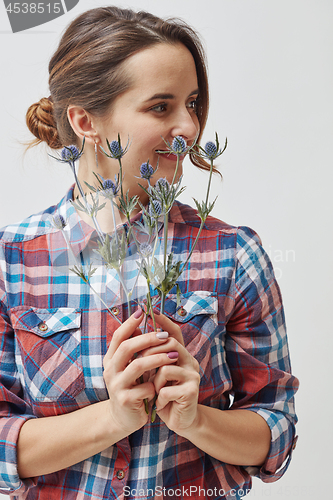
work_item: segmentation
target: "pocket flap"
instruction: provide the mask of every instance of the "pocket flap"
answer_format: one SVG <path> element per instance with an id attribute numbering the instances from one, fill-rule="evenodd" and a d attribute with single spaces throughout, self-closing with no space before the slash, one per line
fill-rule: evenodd
<path id="1" fill-rule="evenodd" d="M 11 310 L 11 317 L 13 328 L 32 332 L 38 335 L 38 336 L 46 338 L 58 332 L 74 329 L 78 329 L 80 327 L 81 317 L 80 310 L 72 308 L 39 309 L 25 306 L 20 306 Z"/>
<path id="2" fill-rule="evenodd" d="M 216 294 L 208 291 L 196 291 L 194 292 L 189 292 L 181 295 L 180 305 L 179 303 L 177 307 L 177 294 L 168 294 L 165 305 L 165 313 L 176 321 L 178 322 L 185 323 L 195 316 L 200 314 L 207 315 L 213 315 L 218 313 L 218 303 Z"/>

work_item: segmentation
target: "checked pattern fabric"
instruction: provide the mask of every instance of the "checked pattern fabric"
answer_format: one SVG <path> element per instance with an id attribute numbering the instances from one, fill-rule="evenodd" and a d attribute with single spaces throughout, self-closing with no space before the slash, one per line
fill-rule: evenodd
<path id="1" fill-rule="evenodd" d="M 91 500 L 135 498 L 157 499 L 157 491 L 182 491 L 180 498 L 186 498 L 188 489 L 216 490 L 216 498 L 241 498 L 242 492 L 251 489 L 251 477 L 256 476 L 267 482 L 276 481 L 287 469 L 296 440 L 294 398 L 299 383 L 291 373 L 283 308 L 279 288 L 270 262 L 255 232 L 246 227 L 233 227 L 213 218 L 208 218 L 188 266 L 179 279 L 180 305 L 173 290 L 166 299 L 165 313 L 180 326 L 186 347 L 199 362 L 201 377 L 199 403 L 226 410 L 239 408 L 257 413 L 265 419 L 271 430 L 271 448 L 261 469 L 245 463 L 242 467 L 224 463 L 201 451 L 190 442 L 169 430 L 159 418 L 99 454 L 54 474 L 22 480 L 17 473 L 16 445 L 21 427 L 28 419 L 64 414 L 109 398 L 103 379 L 103 359 L 118 323 L 95 297 L 89 286 L 69 270 L 71 260 L 63 234 L 50 223 L 50 217 L 59 212 L 67 222 L 66 231 L 74 253 L 85 263 L 91 263 L 96 237 L 94 230 L 85 224 L 68 202 L 72 197 L 72 188 L 59 204 L 18 224 L 7 226 L 0 234 L 0 492 L 10 494 L 12 499 L 39 500 Z M 200 221 L 194 209 L 177 201 L 169 214 L 168 237 L 176 258 L 185 261 L 197 234 Z M 101 265 L 92 278 L 92 284 L 102 295 L 109 307 L 117 307 L 120 321 L 127 318 L 127 308 L 116 276 L 106 275 Z M 137 269 L 134 258 L 124 269 L 124 276 L 135 281 Z"/>

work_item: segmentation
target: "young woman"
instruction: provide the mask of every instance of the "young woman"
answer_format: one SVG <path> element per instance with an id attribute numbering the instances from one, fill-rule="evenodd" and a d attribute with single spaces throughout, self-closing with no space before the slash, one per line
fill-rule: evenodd
<path id="1" fill-rule="evenodd" d="M 182 309 L 177 308 L 175 293 L 168 294 L 164 314 L 155 313 L 159 330 L 140 335 L 144 312 L 133 303 L 134 312 L 129 318 L 125 304 L 114 309 L 121 323 L 97 306 L 89 286 L 68 270 L 60 274 L 54 268 L 59 249 L 53 244 L 57 230 L 49 224 L 50 215 L 63 212 L 69 237 L 76 253 L 82 257 L 95 232 L 75 213 L 67 213 L 68 201 L 78 196 L 75 185 L 58 205 L 2 230 L 0 251 L 1 349 L 0 491 L 19 499 L 84 499 L 177 497 L 182 498 L 241 498 L 251 487 L 251 474 L 269 482 L 280 478 L 288 466 L 295 438 L 293 398 L 298 382 L 291 374 L 280 292 L 269 261 L 256 234 L 247 227 L 233 227 L 210 217 L 206 222 L 190 265 L 177 281 L 182 293 Z M 123 160 L 123 190 L 139 197 L 143 206 L 149 201 L 138 183 L 138 167 L 148 159 L 157 170 L 155 179 L 164 177 L 171 182 L 176 164 L 176 155 L 159 153 L 177 136 L 182 136 L 190 146 L 203 132 L 208 110 L 208 90 L 204 56 L 197 34 L 181 21 L 166 22 L 147 13 L 110 7 L 93 9 L 79 16 L 67 29 L 49 65 L 51 96 L 28 108 L 27 123 L 39 142 L 44 141 L 53 149 L 85 141 L 84 153 L 80 160 L 79 180 L 95 186 L 96 154 L 100 176 L 113 179 L 118 172 L 118 163 L 103 156 L 100 146 L 106 149 L 106 140 L 131 138 L 131 145 Z M 186 257 L 198 231 L 198 218 L 194 209 L 176 202 L 169 214 L 168 233 L 175 253 Z M 152 424 L 145 410 L 144 400 L 156 400 L 156 421 Z M 207 169 L 206 163 L 191 152 L 191 161 L 196 167 Z M 156 375 L 139 384 L 139 376 L 157 368 Z"/>

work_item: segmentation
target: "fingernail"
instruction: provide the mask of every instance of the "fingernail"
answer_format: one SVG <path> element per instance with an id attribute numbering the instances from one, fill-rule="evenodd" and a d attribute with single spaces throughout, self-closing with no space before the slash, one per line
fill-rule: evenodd
<path id="1" fill-rule="evenodd" d="M 138 308 L 133 315 L 134 318 L 137 319 L 141 316 L 143 312 L 141 308 Z"/>
<path id="2" fill-rule="evenodd" d="M 177 359 L 179 355 L 179 353 L 175 351 L 172 351 L 168 353 L 167 352 L 167 356 L 171 359 Z"/>
<path id="3" fill-rule="evenodd" d="M 168 338 L 169 336 L 168 332 L 164 331 L 159 331 L 156 333 L 156 337 L 161 340 L 164 340 Z"/>
<path id="4" fill-rule="evenodd" d="M 160 311 L 154 308 L 153 309 L 154 314 L 159 315 L 160 315 Z"/>

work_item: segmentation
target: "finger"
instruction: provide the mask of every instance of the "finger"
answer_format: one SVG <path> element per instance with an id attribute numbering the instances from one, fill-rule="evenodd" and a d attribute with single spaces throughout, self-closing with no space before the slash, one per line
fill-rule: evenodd
<path id="1" fill-rule="evenodd" d="M 155 396 L 155 388 L 153 383 L 151 382 L 144 382 L 146 383 L 139 384 L 131 389 L 131 391 L 127 391 L 128 395 L 131 399 L 131 401 L 136 401 L 139 403 L 143 403 L 143 400 L 146 399 L 149 401 L 153 400 Z"/>
<path id="2" fill-rule="evenodd" d="M 147 357 L 143 358 L 144 357 L 137 358 L 133 361 L 125 368 L 123 372 L 123 376 L 127 378 L 125 384 L 120 384 L 124 387 L 131 387 L 135 385 L 137 380 L 146 372 L 152 370 L 163 367 L 167 365 L 170 365 L 176 362 L 177 358 L 169 357 L 167 353 L 163 353 L 157 354 Z"/>
<path id="3" fill-rule="evenodd" d="M 114 372 L 119 372 L 124 370 L 128 364 L 135 356 L 135 354 L 140 353 L 148 348 L 152 346 L 156 346 L 167 341 L 167 337 L 158 337 L 156 332 L 151 332 L 125 340 L 121 343 L 112 357 L 112 366 Z M 111 358 L 107 358 L 109 359 L 104 360 L 104 367 L 106 368 Z"/>
<path id="4" fill-rule="evenodd" d="M 141 351 L 141 354 L 143 357 L 158 353 L 165 352 L 167 353 L 172 351 L 178 353 L 178 364 L 191 364 L 191 359 L 192 357 L 183 345 L 181 345 L 174 337 L 169 337 L 165 342 L 155 343 L 154 345 L 150 346 L 146 349 Z"/>
<path id="5" fill-rule="evenodd" d="M 194 399 L 197 403 L 198 397 L 198 392 L 193 384 L 187 383 L 183 385 L 175 385 L 163 387 L 158 394 L 158 396 L 155 403 L 156 407 L 156 411 L 159 412 L 165 408 L 170 402 L 174 402 L 181 407 L 185 408 L 192 404 Z"/>
<path id="6" fill-rule="evenodd" d="M 158 314 L 154 309 L 154 314 L 156 322 L 162 329 L 168 332 L 170 336 L 174 337 L 178 342 L 184 346 L 186 346 L 185 345 L 182 333 L 180 327 L 177 325 L 170 319 L 164 315 L 162 314 Z"/>
<path id="7" fill-rule="evenodd" d="M 162 367 L 156 374 L 154 378 L 154 384 L 156 393 L 159 393 L 162 387 L 164 387 L 170 382 L 177 384 L 181 384 L 185 382 L 188 378 L 189 380 L 188 371 L 177 365 L 173 364 L 171 365 Z"/>
<path id="8" fill-rule="evenodd" d="M 140 308 L 132 314 L 114 333 L 111 340 L 110 345 L 104 359 L 111 359 L 121 343 L 125 340 L 129 338 L 134 334 L 137 335 L 137 330 L 142 320 L 143 316 L 143 312 L 141 308 Z"/>
<path id="9" fill-rule="evenodd" d="M 177 365 L 181 366 L 185 368 L 192 369 L 199 373 L 200 367 L 198 361 L 188 352 L 186 348 L 182 345 L 173 337 L 169 337 L 167 341 L 163 343 L 156 344 L 142 351 L 141 354 L 143 357 L 162 352 L 167 352 L 174 351 L 178 353 Z"/>

